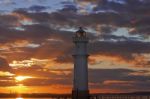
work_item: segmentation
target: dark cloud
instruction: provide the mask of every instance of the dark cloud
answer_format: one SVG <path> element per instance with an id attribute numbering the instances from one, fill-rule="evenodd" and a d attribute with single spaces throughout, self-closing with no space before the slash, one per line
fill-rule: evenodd
<path id="1" fill-rule="evenodd" d="M 32 6 L 28 9 L 31 11 L 40 12 L 47 9 L 47 7 L 43 6 L 36 5 Z"/>
<path id="2" fill-rule="evenodd" d="M 56 61 L 59 62 L 59 61 L 63 62 L 63 60 L 67 60 L 67 62 L 71 61 L 72 48 L 72 44 L 71 44 L 67 42 L 71 42 L 72 32 L 65 31 L 69 28 L 77 26 L 78 24 L 82 26 L 89 27 L 96 29 L 97 25 L 103 24 L 100 27 L 101 36 L 100 38 L 95 36 L 95 37 L 91 34 L 94 37 L 91 39 L 95 40 L 102 39 L 106 40 L 111 39 L 116 40 L 119 42 L 97 42 L 90 44 L 90 53 L 97 52 L 94 54 L 100 54 L 119 56 L 126 60 L 134 60 L 133 53 L 138 54 L 149 53 L 149 44 L 148 42 L 136 41 L 136 39 L 124 37 L 115 36 L 111 35 L 112 32 L 117 30 L 118 27 L 128 27 L 133 26 L 130 28 L 136 28 L 135 26 L 130 23 L 135 24 L 136 21 L 132 22 L 130 22 L 130 16 L 128 17 L 123 14 L 116 13 L 112 12 L 98 13 L 94 13 L 86 15 L 81 15 L 77 14 L 75 10 L 70 10 L 63 8 L 65 9 L 59 10 L 58 12 L 46 13 L 48 12 L 35 13 L 31 13 L 26 11 L 18 10 L 14 11 L 14 13 L 16 13 L 22 16 L 29 18 L 34 22 L 37 22 L 37 24 L 27 25 L 21 25 L 22 28 L 24 28 L 24 31 L 21 31 L 13 29 L 5 28 L 1 28 L 1 34 L 4 34 L 1 38 L 1 42 L 2 42 L 13 39 L 25 39 L 30 40 L 33 42 L 38 43 L 43 42 L 43 45 L 37 49 L 22 48 L 25 52 L 24 56 L 25 55 L 27 55 L 27 57 L 33 56 L 43 58 L 48 56 L 48 55 L 57 57 Z M 51 42 L 44 44 L 45 40 L 46 40 L 50 38 L 58 40 L 62 40 L 62 42 L 56 42 Z M 146 18 L 140 20 L 142 24 L 142 20 L 145 26 L 145 27 L 139 29 L 143 29 L 149 24 L 145 24 L 146 20 L 149 20 Z M 59 46 L 63 49 L 58 49 L 58 45 L 62 44 L 62 46 Z M 55 52 L 60 54 L 53 54 L 49 52 Z M 61 28 L 66 28 L 66 30 L 61 30 Z M 38 52 L 42 51 L 41 56 Z M 120 42 L 120 41 L 122 39 L 126 41 Z M 146 28 L 143 32 L 148 30 Z M 50 46 L 54 46 L 51 49 Z M 36 55 L 37 52 L 40 55 Z M 110 45 L 111 46 L 106 46 L 106 45 Z M 147 49 L 144 48 L 147 47 Z"/>
<path id="3" fill-rule="evenodd" d="M 25 11 L 29 12 L 36 13 L 42 12 L 50 8 L 51 7 L 45 6 L 37 5 L 33 5 L 28 8 L 19 8 L 15 10 L 20 11 L 24 11 L 27 12 Z"/>
<path id="4" fill-rule="evenodd" d="M 148 73 L 150 72 L 147 70 L 139 70 L 121 69 L 89 69 L 89 80 L 90 88 L 93 89 L 93 88 L 100 89 L 109 89 L 114 90 L 112 89 L 121 90 L 124 92 L 145 90 L 149 90 L 149 86 L 148 88 L 149 82 L 149 78 L 150 80 Z M 16 69 L 16 75 L 23 75 L 29 76 L 27 75 L 32 76 L 36 78 L 30 78 L 23 81 L 21 83 L 27 86 L 39 86 L 54 85 L 71 86 L 72 86 L 72 77 L 73 77 L 71 69 L 57 69 L 53 70 L 47 69 L 43 69 L 43 67 L 39 66 L 35 66 L 31 67 L 24 67 Z M 3 79 L 8 80 L 10 81 L 3 84 L 2 81 L 4 80 L 1 80 L 0 85 L 3 86 L 13 86 L 19 83 L 20 82 L 13 83 L 13 79 L 4 78 Z"/>
<path id="5" fill-rule="evenodd" d="M 0 58 L 0 71 L 9 71 L 7 72 L 11 71 L 12 71 L 12 70 L 8 63 L 6 59 L 2 58 Z"/>
<path id="6" fill-rule="evenodd" d="M 90 44 L 89 47 L 89 51 L 91 54 L 92 55 L 101 55 L 113 57 L 117 57 L 122 60 L 126 61 L 127 63 L 134 62 L 135 64 L 135 66 L 149 67 L 149 61 L 145 60 L 144 57 L 141 57 L 143 53 L 144 54 L 149 54 L 150 52 L 149 53 L 150 46 L 149 42 L 133 41 L 127 40 L 129 41 L 121 41 L 115 42 L 101 41 L 95 42 Z M 138 59 L 142 59 L 140 60 L 143 62 L 139 62 L 139 60 Z M 138 58 L 137 60 L 137 56 Z"/>
<path id="7" fill-rule="evenodd" d="M 127 69 L 90 69 L 89 72 L 90 77 L 89 77 L 91 82 L 93 82 L 93 81 L 101 83 L 105 81 L 106 80 L 121 80 L 125 81 L 123 80 L 128 81 L 140 81 L 147 80 L 148 82 L 149 78 L 148 76 L 138 75 L 133 75 L 131 74 L 142 72 L 144 75 L 144 72 L 148 72 L 147 73 L 150 71 L 144 71 L 140 70 L 138 71 Z M 96 79 L 99 78 L 101 79 Z"/>
<path id="8" fill-rule="evenodd" d="M 62 2 L 62 3 L 64 6 L 65 7 L 61 10 L 66 11 L 70 11 L 77 12 L 78 9 L 77 9 L 76 5 L 71 2 L 65 1 Z"/>
<path id="9" fill-rule="evenodd" d="M 149 54 L 150 52 L 150 46 L 149 42 L 145 42 L 133 40 L 131 40 L 125 37 L 117 37 L 112 35 L 106 36 L 102 35 L 104 36 L 101 37 L 105 39 L 105 41 L 101 41 L 91 42 L 88 46 L 88 50 L 91 56 L 93 56 L 97 55 L 109 57 L 115 57 L 119 59 L 120 60 L 124 61 L 128 63 L 134 63 L 134 66 L 141 67 L 148 67 L 150 66 L 149 61 L 144 59 L 145 57 L 141 55 L 144 54 Z M 62 63 L 73 62 L 73 58 L 72 57 L 73 49 L 74 48 L 70 47 L 70 50 L 66 50 L 66 52 L 59 56 L 58 55 L 57 59 L 54 61 Z M 114 40 L 117 39 L 120 41 L 106 41 L 112 39 Z M 93 63 L 95 61 L 90 58 L 89 61 Z M 141 61 L 138 60 L 140 59 Z M 133 39 L 132 37 L 131 39 Z"/>
<path id="10" fill-rule="evenodd" d="M 135 73 L 141 72 L 142 71 L 137 71 L 126 69 L 90 69 L 89 72 L 89 79 L 91 84 L 92 82 L 91 88 L 93 87 L 99 89 L 118 89 L 124 91 L 124 92 L 140 90 L 149 90 L 149 88 L 145 86 L 149 85 L 149 79 L 150 79 L 148 75 L 147 76 L 135 75 L 131 75 Z M 143 71 L 146 72 L 150 72 L 148 71 Z M 107 84 L 105 83 L 108 82 Z M 97 79 L 98 78 L 100 79 Z"/>
<path id="11" fill-rule="evenodd" d="M 18 19 L 17 17 L 10 15 L 6 15 L 0 14 L 0 23 L 1 21 L 0 27 L 5 27 L 16 26 Z"/>
<path id="12" fill-rule="evenodd" d="M 94 24 L 96 22 L 93 19 L 97 20 L 96 23 L 98 22 L 100 24 L 110 24 L 114 25 L 118 27 L 127 27 L 131 28 L 131 27 L 135 28 L 138 32 L 135 33 L 142 35 L 145 34 L 149 34 L 149 30 L 146 29 L 149 28 L 149 17 L 150 3 L 145 0 L 141 1 L 141 0 L 108 0 L 91 0 L 93 1 L 87 0 L 78 0 L 80 3 L 80 1 L 85 2 L 92 2 L 90 3 L 97 2 L 94 4 L 98 5 L 94 8 L 93 7 L 93 12 L 94 12 L 98 13 L 96 15 L 92 14 L 89 15 L 91 19 L 91 22 L 92 20 Z M 102 20 L 104 21 L 99 21 Z"/>
<path id="13" fill-rule="evenodd" d="M 105 53 L 110 53 L 114 54 L 113 53 L 115 54 L 113 55 L 121 53 L 124 54 L 123 57 L 126 53 L 126 55 L 130 55 L 128 54 L 132 55 L 132 53 L 142 54 L 143 53 L 149 53 L 149 50 L 150 46 L 149 42 L 133 41 L 124 41 L 112 42 L 98 41 L 90 44 L 91 47 L 89 47 L 89 51 L 92 53 L 98 54 L 100 51 L 100 54 Z M 129 57 L 126 59 L 130 59 Z M 145 49 L 146 48 L 148 49 Z"/>
<path id="14" fill-rule="evenodd" d="M 38 24 L 43 24 L 51 26 L 53 28 L 60 28 L 62 25 L 72 27 L 80 25 L 82 26 L 95 28 L 97 25 L 104 24 L 107 26 L 103 27 L 102 25 L 100 33 L 101 32 L 112 32 L 111 30 L 115 27 L 121 27 L 136 28 L 134 29 L 138 31 L 135 33 L 138 33 L 149 34 L 148 29 L 149 31 L 149 16 L 148 12 L 145 12 L 150 8 L 148 8 L 149 3 L 144 3 L 145 1 L 142 2 L 138 0 L 136 2 L 134 1 L 124 0 L 125 3 L 122 5 L 119 3 L 113 1 L 113 0 L 108 2 L 107 0 L 96 0 L 94 1 L 100 2 L 101 6 L 100 5 L 96 6 L 101 8 L 94 8 L 96 9 L 105 12 L 91 13 L 87 15 L 81 15 L 77 14 L 76 8 L 77 7 L 72 4 L 69 4 L 65 3 L 65 5 L 64 9 L 60 10 L 59 10 L 56 12 L 49 13 L 45 12 L 37 13 L 30 13 L 21 9 L 19 9 L 15 11 L 14 12 L 20 15 L 30 18 L 34 21 L 40 23 Z M 42 8 L 43 10 L 43 7 L 39 6 L 34 6 L 30 7 L 33 9 L 37 8 L 40 9 Z M 125 11 L 120 11 L 120 9 L 122 9 Z M 93 1 L 88 1 L 91 2 Z"/>
<path id="15" fill-rule="evenodd" d="M 12 78 L 13 74 L 13 70 L 9 65 L 6 59 L 0 57 L 0 73 L 1 71 L 0 78 L 0 86 L 6 87 L 4 86 L 12 86 L 16 85 L 15 82 Z"/>

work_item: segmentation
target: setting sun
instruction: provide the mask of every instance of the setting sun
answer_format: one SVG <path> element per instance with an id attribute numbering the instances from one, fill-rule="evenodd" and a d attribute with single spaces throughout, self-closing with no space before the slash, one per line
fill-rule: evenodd
<path id="1" fill-rule="evenodd" d="M 20 97 L 18 98 L 15 99 L 24 99 Z"/>
<path id="2" fill-rule="evenodd" d="M 29 78 L 33 78 L 30 76 L 16 76 L 15 79 L 17 81 L 22 81 Z"/>

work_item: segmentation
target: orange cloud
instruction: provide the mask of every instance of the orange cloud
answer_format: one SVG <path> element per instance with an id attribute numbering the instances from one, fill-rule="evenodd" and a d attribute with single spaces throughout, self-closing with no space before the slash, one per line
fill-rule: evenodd
<path id="1" fill-rule="evenodd" d="M 132 63 L 134 67 L 138 67 L 141 68 L 145 67 L 149 67 L 150 65 L 149 60 L 150 62 L 150 54 L 139 54 L 141 55 L 137 54 L 134 54 L 134 60 L 130 61 L 131 65 Z"/>
<path id="2" fill-rule="evenodd" d="M 65 93 L 63 94 L 67 93 L 70 93 L 72 89 L 72 86 L 66 85 L 67 86 L 63 85 L 60 85 L 56 84 L 58 85 L 43 86 L 42 87 L 38 86 L 25 86 L 21 84 L 20 84 L 17 86 L 7 87 L 3 88 L 5 87 L 0 87 L 0 94 L 2 92 L 3 93 L 7 93 L 11 92 L 18 93 L 32 93 L 30 92 L 35 93 L 49 93 L 60 94 Z"/>
<path id="3" fill-rule="evenodd" d="M 105 85 L 114 85 L 112 84 L 125 85 L 130 86 L 130 84 L 136 83 L 133 81 L 127 81 L 115 80 L 107 80 L 102 83 Z"/>
<path id="4" fill-rule="evenodd" d="M 120 93 L 125 92 L 123 90 L 115 89 L 102 88 L 98 89 L 92 89 L 91 88 L 90 93 Z"/>
<path id="5" fill-rule="evenodd" d="M 0 71 L 0 76 L 11 76 L 15 75 L 15 74 L 8 72 Z"/>
<path id="6" fill-rule="evenodd" d="M 42 66 L 46 72 L 46 68 L 57 69 L 61 69 L 65 68 L 63 69 L 68 68 L 72 68 L 72 64 L 64 63 L 57 63 L 55 60 L 55 58 L 45 59 L 29 58 L 31 59 L 21 60 L 14 60 L 8 64 L 12 67 L 14 68 L 18 68 L 28 67 L 37 66 Z M 58 73 L 58 74 L 63 72 L 54 71 L 50 71 L 53 72 Z M 67 74 L 68 74 L 68 72 L 64 72 Z M 61 68 L 60 66 L 61 64 Z"/>
<path id="7" fill-rule="evenodd" d="M 107 54 L 109 55 L 91 55 L 89 59 L 92 65 L 93 64 L 98 63 L 102 61 L 102 62 L 107 61 L 114 63 L 118 63 L 123 64 L 127 63 L 126 60 L 124 60 L 121 56 L 117 55 L 111 55 Z"/>
<path id="8" fill-rule="evenodd" d="M 7 50 L 8 51 L 12 48 L 20 47 L 24 47 L 28 45 L 30 42 L 31 41 L 25 40 L 15 40 L 14 42 L 10 42 L 2 44 L 0 44 L 0 49 L 6 51 Z"/>
<path id="9" fill-rule="evenodd" d="M 126 64 L 127 65 L 131 67 L 136 67 L 140 68 L 147 67 L 145 68 L 149 67 L 150 63 L 149 64 L 150 59 L 149 61 L 150 57 L 150 55 L 148 54 L 132 54 L 133 59 L 127 59 L 129 60 L 123 59 L 125 58 L 121 56 L 116 54 L 114 55 L 108 54 L 94 55 L 96 54 L 92 55 L 89 57 L 89 61 L 91 65 L 98 64 L 102 62 L 109 62 L 113 64 L 120 65 Z"/>

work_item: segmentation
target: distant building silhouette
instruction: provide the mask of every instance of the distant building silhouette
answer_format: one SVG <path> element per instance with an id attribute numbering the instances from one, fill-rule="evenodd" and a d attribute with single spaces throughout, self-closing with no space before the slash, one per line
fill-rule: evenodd
<path id="1" fill-rule="evenodd" d="M 86 32 L 80 27 L 78 31 L 75 34 L 73 38 L 73 41 L 75 45 L 75 51 L 73 56 L 74 58 L 74 83 L 72 93 L 72 98 L 75 99 L 88 99 L 89 95 L 88 84 L 88 56 L 89 56 L 87 51 L 87 47 L 88 39 L 86 35 Z"/>

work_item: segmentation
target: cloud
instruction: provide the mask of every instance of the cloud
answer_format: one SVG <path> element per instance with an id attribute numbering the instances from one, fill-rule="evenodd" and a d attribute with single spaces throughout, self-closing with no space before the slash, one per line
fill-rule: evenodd
<path id="1" fill-rule="evenodd" d="M 3 0 L 5 1 L 1 0 L 0 3 L 0 5 L 4 5 L 9 6 L 7 5 L 11 6 L 9 5 L 15 5 L 16 3 L 11 0 Z"/>
<path id="2" fill-rule="evenodd" d="M 89 85 L 92 90 L 95 89 L 102 89 L 107 92 L 113 92 L 113 90 L 119 90 L 123 92 L 129 92 L 136 91 L 147 90 L 148 92 L 149 88 L 148 86 L 149 84 L 149 71 L 147 70 L 139 70 L 121 69 L 89 69 Z M 33 66 L 31 67 L 22 67 L 15 70 L 15 74 L 18 75 L 24 75 L 28 76 L 29 75 L 33 77 L 34 78 L 30 78 L 23 81 L 21 83 L 26 86 L 51 86 L 55 85 L 64 86 L 68 86 L 70 89 L 72 85 L 72 77 L 73 77 L 72 73 L 72 69 L 53 69 L 55 70 L 43 68 L 42 66 Z M 5 78 L 0 80 L 1 86 L 14 86 L 18 84 L 20 82 L 16 82 L 12 79 Z M 7 81 L 5 80 L 10 81 L 3 84 L 1 83 L 5 81 Z"/>
<path id="3" fill-rule="evenodd" d="M 115 54 L 119 53 L 117 54 L 121 53 L 120 54 L 122 53 L 123 55 L 123 53 L 128 55 L 129 52 L 129 54 L 132 53 L 130 54 L 135 53 L 149 53 L 149 50 L 148 49 L 144 49 L 146 48 L 144 47 L 149 48 L 149 42 L 133 41 L 122 41 L 114 42 L 96 41 L 98 42 L 94 42 L 89 45 L 92 46 L 89 50 L 93 52 L 98 53 L 98 51 L 102 52 L 102 53 L 106 52 L 106 53 L 108 52 L 109 53 L 113 52 L 112 53 L 114 52 Z M 110 49 L 111 48 L 113 49 Z"/>
<path id="4" fill-rule="evenodd" d="M 71 56 L 73 48 L 72 43 L 68 43 L 68 42 L 72 42 L 71 38 L 74 32 L 70 31 L 66 31 L 70 28 L 70 29 L 73 29 L 79 24 L 88 28 L 96 30 L 96 32 L 100 32 L 100 35 L 96 36 L 90 32 L 89 36 L 93 38 L 91 38 L 94 42 L 89 45 L 91 55 L 98 54 L 102 54 L 106 56 L 113 56 L 118 57 L 128 62 L 132 61 L 136 61 L 135 58 L 134 54 L 142 54 L 149 53 L 148 48 L 149 48 L 149 44 L 148 42 L 140 41 L 135 37 L 135 39 L 128 37 L 113 35 L 111 34 L 115 31 L 120 27 L 125 27 L 130 28 L 130 17 L 126 17 L 124 14 L 120 14 L 112 12 L 108 12 L 102 13 L 101 12 L 97 13 L 93 13 L 86 15 L 80 15 L 74 10 L 69 10 L 65 8 L 61 10 L 59 10 L 56 12 L 49 13 L 45 12 L 36 13 L 32 13 L 19 9 L 13 12 L 12 17 L 16 17 L 18 22 L 21 20 L 25 20 L 32 21 L 33 23 L 29 25 L 30 24 L 20 24 L 20 25 L 24 30 L 22 31 L 14 29 L 6 28 L 1 28 L 1 32 L 3 35 L 0 41 L 3 42 L 7 42 L 11 40 L 21 39 L 26 40 L 27 40 L 32 43 L 38 44 L 41 45 L 37 48 L 28 48 L 24 47 L 20 48 L 18 48 L 24 52 L 20 53 L 20 51 L 16 57 L 16 59 L 22 59 L 18 56 L 24 56 L 23 60 L 31 57 L 36 58 L 47 58 L 52 56 L 52 58 L 56 58 L 55 62 L 70 62 L 72 61 Z M 116 40 L 116 42 L 105 42 L 106 41 L 111 39 Z M 55 39 L 55 41 L 47 42 L 48 39 Z M 58 49 L 58 45 L 62 44 L 61 45 L 63 46 L 59 46 L 63 49 Z M 98 41 L 101 39 L 105 40 L 102 42 Z M 145 62 L 144 65 L 145 65 L 149 62 Z M 124 40 L 121 43 L 120 40 Z M 60 41 L 61 42 L 56 42 L 56 41 Z M 110 45 L 111 46 L 106 46 L 106 45 Z M 109 2 L 107 3 L 111 3 L 113 2 Z M 67 6 L 68 8 L 71 6 Z M 137 30 L 136 28 L 135 26 L 135 30 Z M 51 53 L 49 52 L 53 52 L 53 54 Z M 68 45 L 66 45 L 67 42 Z M 144 48 L 147 47 L 147 49 Z M 132 26 L 131 29 L 133 28 Z M 14 56 L 16 55 L 11 55 Z M 13 58 L 8 58 L 11 59 Z"/>
<path id="5" fill-rule="evenodd" d="M 6 59 L 0 57 L 0 86 L 8 86 L 15 85 L 15 83 L 12 79 L 13 76 L 15 75 L 12 68 L 10 67 Z"/>
<path id="6" fill-rule="evenodd" d="M 132 28 L 132 27 L 136 29 L 135 33 L 139 34 L 140 32 L 140 35 L 145 35 L 149 34 L 149 16 L 148 12 L 150 8 L 149 7 L 150 3 L 144 0 L 143 1 L 139 0 L 136 1 L 132 0 L 91 0 L 77 0 L 77 3 L 86 2 L 93 3 L 97 5 L 93 8 L 92 15 L 90 12 L 89 16 L 93 16 L 91 18 L 91 21 L 93 21 L 92 19 L 96 19 L 97 20 L 96 23 L 99 22 L 99 24 L 102 24 L 102 22 L 100 22 L 101 18 L 104 22 L 104 24 L 110 24 L 114 25 L 118 27 L 127 27 Z M 93 13 L 98 13 L 94 15 Z M 97 15 L 97 18 L 93 18 L 96 17 Z M 104 16 L 106 17 L 103 17 Z M 110 23 L 107 23 L 108 22 Z"/>
<path id="7" fill-rule="evenodd" d="M 35 6 L 31 6 L 29 9 L 29 10 L 37 12 L 40 12 L 47 9 L 47 7 L 43 6 L 33 5 Z"/>
<path id="8" fill-rule="evenodd" d="M 128 64 L 131 64 L 131 66 L 140 67 L 149 67 L 150 65 L 149 66 L 149 61 L 148 56 L 150 52 L 149 51 L 149 42 L 132 41 L 123 41 L 113 42 L 101 41 L 97 41 L 99 42 L 94 42 L 89 45 L 89 51 L 91 54 L 91 59 L 94 59 L 94 56 L 98 56 L 96 57 L 102 60 L 100 61 L 103 61 L 103 58 L 101 57 L 106 57 L 104 58 L 109 59 L 109 57 L 112 61 L 117 63 L 122 62 L 123 65 L 124 63 L 124 62 Z M 147 54 L 147 56 L 144 55 Z M 146 47 L 147 49 L 145 49 Z"/>
<path id="9" fill-rule="evenodd" d="M 52 26 L 59 26 L 59 27 L 63 25 L 72 27 L 76 26 L 80 24 L 81 26 L 90 27 L 94 28 L 101 24 L 102 25 L 104 25 L 105 24 L 111 31 L 112 27 L 113 26 L 120 27 L 135 28 L 136 32 L 134 33 L 142 33 L 139 35 L 148 34 L 148 30 L 149 28 L 148 23 L 149 18 L 147 12 L 149 8 L 148 4 L 144 2 L 146 1 L 141 1 L 137 0 L 136 2 L 127 0 L 122 1 L 120 0 L 119 1 L 113 0 L 95 0 L 93 1 L 85 0 L 81 2 L 98 2 L 96 7 L 94 8 L 93 9 L 92 13 L 90 13 L 87 15 L 79 15 L 77 12 L 77 7 L 72 4 L 64 4 L 64 8 L 61 10 L 56 11 L 58 12 L 46 13 L 48 12 L 38 13 L 31 13 L 24 11 L 20 9 L 16 10 L 15 12 L 19 14 L 27 17 L 31 19 L 40 23 L 49 24 Z M 122 4 L 121 4 L 118 2 L 126 2 Z M 44 7 L 42 7 L 38 6 L 40 9 Z M 102 32 L 101 31 L 104 29 L 100 29 L 102 30 L 98 32 Z M 128 15 L 128 16 L 125 15 L 129 14 Z M 106 25 L 110 24 L 109 25 L 109 26 Z M 79 2 L 81 1 L 76 1 Z M 69 17 L 68 15 L 69 13 Z"/>
<path id="10" fill-rule="evenodd" d="M 0 58 L 0 71 L 11 71 L 12 69 L 9 65 L 6 59 L 2 58 Z"/>
<path id="11" fill-rule="evenodd" d="M 17 10 L 27 11 L 28 12 L 37 13 L 42 12 L 48 9 L 49 7 L 50 9 L 50 7 L 39 5 L 33 5 L 28 8 L 18 8 Z"/>
<path id="12" fill-rule="evenodd" d="M 58 84 L 57 85 L 71 86 L 72 82 L 72 74 L 70 69 L 57 69 L 51 70 L 53 69 L 44 68 L 43 66 L 39 66 L 35 65 L 37 66 L 27 67 L 21 67 L 15 70 L 14 70 L 16 75 L 22 75 L 31 76 L 34 78 L 30 78 L 23 81 L 20 83 L 23 83 L 23 85 L 30 86 L 46 86 Z"/>
<path id="13" fill-rule="evenodd" d="M 149 67 L 149 60 L 148 58 L 149 52 L 150 54 L 149 49 L 150 49 L 149 42 L 135 41 L 130 40 L 132 41 L 125 40 L 127 39 L 123 37 L 120 38 L 116 38 L 119 39 L 126 39 L 124 40 L 126 41 L 117 41 L 113 42 L 105 41 L 97 41 L 89 43 L 88 48 L 88 50 L 90 54 L 89 62 L 92 64 L 96 64 L 98 60 L 99 61 L 104 61 L 104 58 L 102 57 L 105 57 L 105 60 L 110 60 L 115 63 L 119 63 L 121 62 L 122 64 L 126 63 L 132 65 L 130 66 L 141 67 Z M 66 63 L 72 63 L 73 61 L 73 59 L 71 55 L 73 54 L 73 46 L 71 46 L 68 50 L 56 58 L 55 62 Z M 114 37 L 113 35 L 112 38 Z M 147 56 L 145 56 L 146 54 Z M 111 39 L 111 36 L 110 37 Z M 146 48 L 148 49 L 145 49 Z"/>
<path id="14" fill-rule="evenodd" d="M 149 90 L 149 89 L 145 87 L 143 89 L 144 83 L 149 86 L 149 78 L 147 74 L 147 76 L 141 75 L 143 76 L 139 75 L 132 75 L 132 73 L 136 73 L 141 71 L 137 71 L 126 69 L 90 69 L 89 72 L 89 79 L 91 84 L 92 82 L 91 88 L 102 89 L 115 89 L 120 90 L 126 92 L 131 92 L 139 90 L 140 92 L 141 88 L 143 90 Z M 98 78 L 100 79 L 97 79 Z"/>

